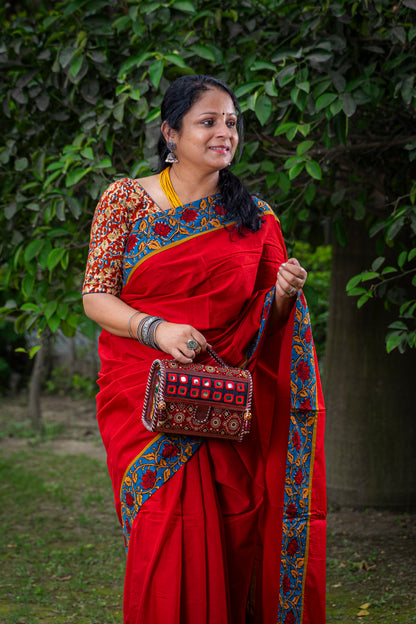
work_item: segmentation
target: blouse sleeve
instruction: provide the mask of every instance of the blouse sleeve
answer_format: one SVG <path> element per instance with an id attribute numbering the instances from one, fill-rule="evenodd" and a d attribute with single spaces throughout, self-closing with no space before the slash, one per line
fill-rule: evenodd
<path id="1" fill-rule="evenodd" d="M 126 178 L 115 181 L 109 186 L 102 196 L 96 208 L 92 223 L 89 250 L 82 294 L 99 292 L 112 294 L 117 296 L 121 293 L 122 281 L 123 260 L 126 242 L 129 232 L 134 203 L 132 199 L 133 181 Z"/>

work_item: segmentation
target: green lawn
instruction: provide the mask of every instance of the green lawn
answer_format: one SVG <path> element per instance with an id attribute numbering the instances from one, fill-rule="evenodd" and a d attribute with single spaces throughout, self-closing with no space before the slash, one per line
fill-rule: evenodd
<path id="1" fill-rule="evenodd" d="M 121 531 L 115 514 L 110 483 L 104 463 L 81 455 L 59 455 L 29 446 L 24 452 L 15 453 L 0 461 L 0 557 L 2 564 L 0 575 L 0 623 L 5 624 L 40 624 L 45 622 L 87 624 L 122 623 L 122 592 L 125 555 Z"/>
<path id="2" fill-rule="evenodd" d="M 22 443 L 20 452 L 13 451 L 3 441 L 3 457 L 0 461 L 0 624 L 111 624 L 122 624 L 122 593 L 125 559 L 123 540 L 114 509 L 111 486 L 104 461 L 80 455 L 63 455 L 55 453 L 47 443 L 39 444 L 31 440 Z M 327 624 L 362 622 L 366 624 L 416 624 L 416 515 L 362 512 L 345 527 L 342 523 L 328 531 L 328 565 Z"/>

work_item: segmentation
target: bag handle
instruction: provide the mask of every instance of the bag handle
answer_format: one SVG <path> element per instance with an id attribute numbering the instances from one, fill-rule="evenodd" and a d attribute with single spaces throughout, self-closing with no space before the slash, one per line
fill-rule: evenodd
<path id="1" fill-rule="evenodd" d="M 230 368 L 230 366 L 225 363 L 215 351 L 211 347 L 207 345 L 206 350 L 209 354 L 219 365 L 224 367 L 226 368 Z"/>

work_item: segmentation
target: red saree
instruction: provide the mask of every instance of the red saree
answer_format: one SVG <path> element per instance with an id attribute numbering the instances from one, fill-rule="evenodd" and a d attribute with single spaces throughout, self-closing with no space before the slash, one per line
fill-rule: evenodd
<path id="1" fill-rule="evenodd" d="M 122 525 L 128 550 L 124 602 L 124 624 L 150 623 L 187 624 L 242 624 L 246 621 L 269 624 L 325 624 L 325 488 L 323 454 L 323 402 L 306 304 L 301 293 L 284 330 L 266 338 L 267 322 L 273 299 L 276 273 L 286 254 L 278 223 L 268 205 L 258 202 L 265 216 L 260 232 L 239 236 L 225 216 L 218 197 L 208 197 L 195 204 L 162 213 L 135 181 L 124 180 L 114 183 L 101 199 L 94 220 L 84 292 L 113 292 L 135 308 L 177 323 L 189 323 L 201 331 L 220 356 L 232 365 L 247 365 L 254 374 L 255 415 L 252 434 L 241 444 L 223 440 L 205 440 L 184 436 L 155 436 L 142 426 L 141 414 L 147 375 L 152 361 L 163 354 L 131 340 L 102 331 L 99 348 L 102 365 L 97 400 L 99 425 L 106 448 L 118 515 Z"/>

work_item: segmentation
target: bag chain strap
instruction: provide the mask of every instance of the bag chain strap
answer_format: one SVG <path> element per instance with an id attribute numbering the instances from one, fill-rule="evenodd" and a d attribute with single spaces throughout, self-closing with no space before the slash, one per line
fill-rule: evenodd
<path id="1" fill-rule="evenodd" d="M 225 363 L 220 357 L 211 347 L 207 346 L 207 348 L 206 349 L 209 354 L 219 365 L 224 367 L 226 368 L 230 368 L 230 366 Z"/>

